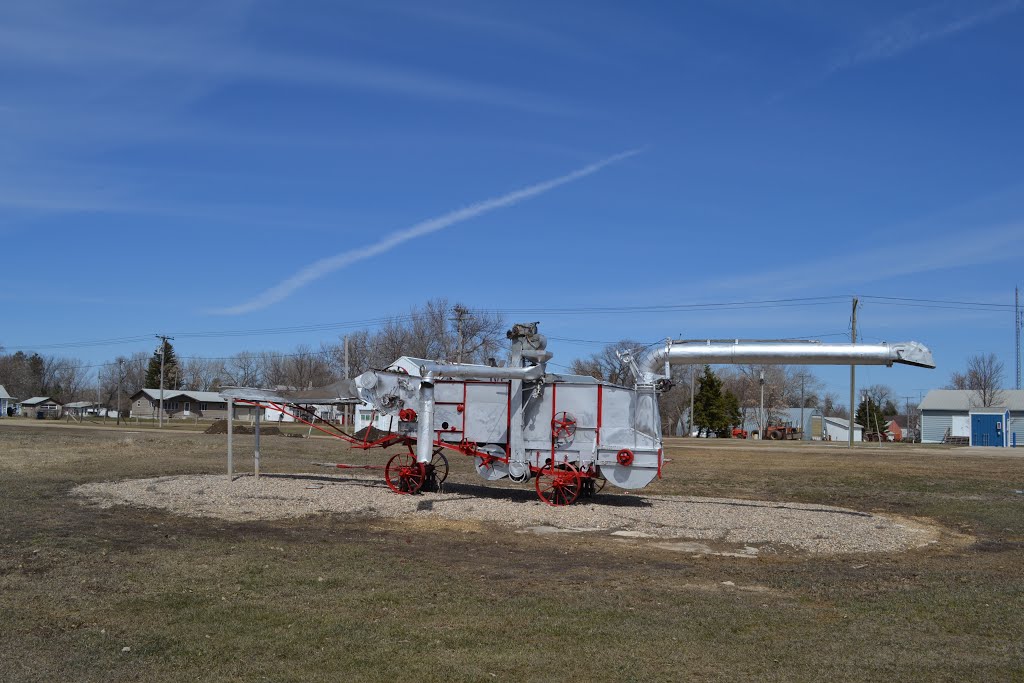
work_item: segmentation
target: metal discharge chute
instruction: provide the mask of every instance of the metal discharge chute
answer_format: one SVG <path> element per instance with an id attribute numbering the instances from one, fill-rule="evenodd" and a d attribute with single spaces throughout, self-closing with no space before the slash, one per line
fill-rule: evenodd
<path id="1" fill-rule="evenodd" d="M 367 371 L 354 380 L 359 397 L 379 413 L 398 419 L 392 443 L 405 443 L 416 460 L 408 465 L 410 481 L 423 482 L 441 452 L 456 452 L 475 458 L 476 470 L 487 481 L 507 477 L 521 484 L 533 480 L 539 498 L 557 507 L 599 492 L 607 482 L 622 489 L 641 489 L 661 473 L 663 449 L 658 394 L 670 386 L 670 364 L 729 364 L 906 365 L 935 368 L 930 350 L 916 342 L 872 344 L 824 344 L 813 342 L 668 342 L 641 357 L 622 356 L 634 374 L 635 384 L 629 388 L 590 377 L 547 372 L 546 362 L 552 357 L 535 323 L 515 325 L 506 333 L 512 347 L 508 366 L 423 362 L 417 375 L 391 371 Z M 413 493 L 419 486 L 392 486 L 398 492 Z"/>

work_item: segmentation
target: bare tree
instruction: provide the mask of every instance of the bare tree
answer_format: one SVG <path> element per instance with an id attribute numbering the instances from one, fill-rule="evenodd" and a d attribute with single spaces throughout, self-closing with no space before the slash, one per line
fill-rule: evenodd
<path id="1" fill-rule="evenodd" d="M 949 388 L 973 391 L 970 403 L 977 407 L 992 407 L 998 405 L 1002 400 L 1001 390 L 1005 372 L 1005 366 L 994 353 L 974 355 L 968 359 L 967 369 L 965 373 L 954 372 L 951 378 Z"/>
<path id="2" fill-rule="evenodd" d="M 46 393 L 60 402 L 64 403 L 82 399 L 88 384 L 88 374 L 86 366 L 81 360 L 66 358 L 49 358 L 47 364 L 47 378 Z"/>
<path id="3" fill-rule="evenodd" d="M 253 352 L 243 351 L 236 354 L 221 365 L 221 372 L 223 379 L 222 384 L 227 386 L 250 387 L 258 386 L 261 380 L 260 369 L 260 360 Z"/>
<path id="4" fill-rule="evenodd" d="M 635 358 L 641 356 L 646 348 L 646 346 L 634 340 L 622 340 L 616 343 L 607 345 L 599 352 L 586 359 L 577 359 L 573 361 L 569 370 L 574 374 L 590 376 L 617 384 L 632 385 L 634 380 L 631 370 L 618 358 L 618 353 L 622 351 L 629 351 Z"/>
<path id="5" fill-rule="evenodd" d="M 182 390 L 209 391 L 214 389 L 219 383 L 223 365 L 218 361 L 192 357 L 183 359 L 180 372 Z"/>
<path id="6" fill-rule="evenodd" d="M 123 389 L 128 397 L 145 387 L 145 378 L 146 378 L 150 355 L 144 352 L 136 352 L 127 358 L 124 364 Z"/>

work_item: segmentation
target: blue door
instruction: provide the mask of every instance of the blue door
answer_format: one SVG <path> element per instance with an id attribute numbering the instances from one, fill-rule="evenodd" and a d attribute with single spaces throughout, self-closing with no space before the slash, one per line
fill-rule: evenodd
<path id="1" fill-rule="evenodd" d="M 983 414 L 971 416 L 971 430 L 972 434 L 971 445 L 976 446 L 1004 446 L 1005 415 L 1000 415 Z"/>

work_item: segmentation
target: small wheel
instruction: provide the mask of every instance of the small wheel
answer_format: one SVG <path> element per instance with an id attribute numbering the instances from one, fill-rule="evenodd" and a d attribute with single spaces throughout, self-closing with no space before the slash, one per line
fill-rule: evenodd
<path id="1" fill-rule="evenodd" d="M 778 430 L 769 431 L 767 435 L 769 440 L 780 440 L 782 437 L 782 433 Z"/>
<path id="2" fill-rule="evenodd" d="M 578 498 L 581 488 L 581 479 L 578 469 L 570 463 L 566 463 L 553 468 L 549 465 L 539 470 L 535 479 L 535 485 L 539 498 L 548 505 L 555 506 L 564 506 L 572 504 Z"/>
<path id="3" fill-rule="evenodd" d="M 571 439 L 575 433 L 577 425 L 576 418 L 569 413 L 564 411 L 556 414 L 551 421 L 552 435 L 556 440 L 562 438 Z"/>
<path id="4" fill-rule="evenodd" d="M 449 472 L 449 464 L 447 459 L 440 448 L 434 450 L 432 459 L 430 464 L 433 469 L 437 484 L 443 483 L 446 479 Z"/>
<path id="5" fill-rule="evenodd" d="M 607 483 L 607 479 L 602 475 L 593 478 L 594 488 L 593 493 L 596 494 L 601 492 L 605 487 Z"/>
<path id="6" fill-rule="evenodd" d="M 390 458 L 385 468 L 385 479 L 388 486 L 395 492 L 401 494 L 412 494 L 418 492 L 422 487 L 426 478 L 426 472 L 423 464 L 416 462 L 416 458 L 410 453 L 398 453 Z"/>

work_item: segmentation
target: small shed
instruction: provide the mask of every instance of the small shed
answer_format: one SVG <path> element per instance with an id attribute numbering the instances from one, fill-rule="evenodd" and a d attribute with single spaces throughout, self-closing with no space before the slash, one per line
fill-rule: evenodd
<path id="1" fill-rule="evenodd" d="M 25 400 L 20 403 L 20 409 L 21 415 L 38 419 L 50 418 L 54 419 L 60 417 L 62 406 L 48 396 L 37 396 Z"/>
<path id="2" fill-rule="evenodd" d="M 843 418 L 827 416 L 822 418 L 822 422 L 825 436 L 825 440 L 831 441 L 848 442 L 849 440 L 850 421 Z M 857 423 L 853 423 L 853 441 L 858 442 L 863 441 L 863 427 Z"/>
<path id="3" fill-rule="evenodd" d="M 16 401 L 9 394 L 3 385 L 0 385 L 0 418 L 8 417 L 14 414 Z"/>

